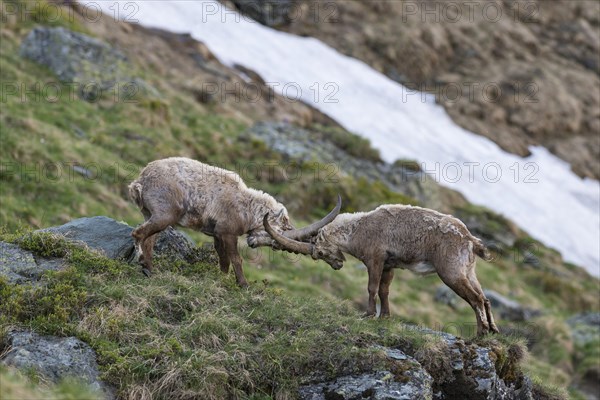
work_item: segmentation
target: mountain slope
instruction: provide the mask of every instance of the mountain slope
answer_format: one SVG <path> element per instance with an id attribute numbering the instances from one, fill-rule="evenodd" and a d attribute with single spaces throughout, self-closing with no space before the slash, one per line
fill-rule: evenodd
<path id="1" fill-rule="evenodd" d="M 382 203 L 417 203 L 421 201 L 393 191 L 381 182 L 355 178 L 340 166 L 332 174 L 331 165 L 292 159 L 246 134 L 251 123 L 263 119 L 288 120 L 304 127 L 321 142 L 337 135 L 337 147 L 352 155 L 366 144 L 337 126 L 323 127 L 323 123 L 335 124 L 306 105 L 283 100 L 238 102 L 232 97 L 210 101 L 201 91 L 204 82 L 245 82 L 239 73 L 214 61 L 203 46 L 187 37 L 138 27 L 107 19 L 92 24 L 80 18 L 61 22 L 44 20 L 42 15 L 33 20 L 9 20 L 1 26 L 0 65 L 2 84 L 14 82 L 30 87 L 58 82 L 51 71 L 19 56 L 19 44 L 35 25 L 59 24 L 98 37 L 125 52 L 131 72 L 157 90 L 158 94 L 142 94 L 135 102 L 115 101 L 111 94 L 93 103 L 71 95 L 52 102 L 30 93 L 27 97 L 7 93 L 0 114 L 1 157 L 4 165 L 0 175 L 1 223 L 11 228 L 47 227 L 86 215 L 104 214 L 135 224 L 143 218 L 126 199 L 126 185 L 149 160 L 172 155 L 186 155 L 239 171 L 250 186 L 270 191 L 288 206 L 296 224 L 322 216 L 339 191 L 344 197 L 345 210 L 365 210 Z M 220 277 L 207 266 L 185 272 L 175 265 L 164 265 L 164 278 L 145 288 L 136 268 L 120 264 L 113 265 L 113 271 L 123 278 L 114 287 L 95 285 L 96 281 L 113 277 L 100 274 L 81 286 L 77 279 L 75 288 L 93 286 L 109 292 L 115 306 L 134 307 L 133 302 L 154 298 L 166 307 L 177 307 L 199 293 L 205 283 L 221 293 L 232 289 L 242 303 L 261 293 L 263 280 L 270 282 L 263 305 L 265 309 L 277 308 L 279 289 L 284 291 L 286 310 L 302 325 L 304 316 L 292 311 L 299 304 L 312 298 L 306 316 L 317 311 L 334 326 L 357 324 L 355 329 L 376 336 L 382 326 L 395 332 L 402 320 L 470 336 L 474 316 L 468 307 L 453 308 L 435 302 L 435 288 L 441 283 L 437 277 L 420 278 L 400 271 L 392 287 L 393 319 L 388 322 L 354 320 L 366 301 L 366 274 L 353 259 L 342 271 L 335 273 L 324 264 L 279 253 L 259 252 L 243 248 L 248 278 L 256 283 L 248 297 L 230 287 L 230 277 Z M 583 353 L 577 349 L 565 320 L 575 312 L 598 311 L 597 298 L 599 283 L 579 268 L 564 262 L 558 254 L 519 231 L 513 243 L 500 248 L 496 263 L 479 262 L 478 273 L 484 286 L 546 312 L 542 317 L 528 322 L 499 321 L 505 331 L 524 337 L 532 326 L 536 338 L 530 342 L 532 358 L 525 368 L 546 382 L 565 387 L 578 382 L 594 365 L 575 371 Z M 449 212 L 456 213 L 473 227 L 479 225 L 478 235 L 488 234 L 491 240 L 514 230 L 514 225 L 490 211 L 468 204 L 457 194 L 439 197 Z M 10 324 L 20 324 L 60 335 L 68 334 L 75 324 L 57 324 L 48 313 L 20 318 Z M 144 382 L 146 359 L 135 358 L 132 369 L 110 371 L 115 380 L 125 372 L 124 382 Z M 119 335 L 128 319 L 127 313 L 113 316 L 115 326 L 104 335 Z M 96 348 L 108 351 L 106 357 L 121 361 L 118 345 L 98 343 Z M 79 304 L 64 305 L 59 298 L 47 299 L 53 307 L 77 314 Z M 192 294 L 164 292 L 157 287 L 164 283 L 175 292 L 187 284 L 194 280 Z M 49 278 L 57 283 L 75 277 L 67 274 Z M 235 336 L 235 321 L 231 322 L 225 336 Z M 136 329 L 146 330 L 146 322 L 136 321 Z M 167 311 L 149 305 L 148 313 Z M 150 352 L 141 356 L 151 359 L 161 356 Z M 209 238 L 191 233 L 202 243 Z M 131 297 L 122 297 L 134 285 Z M 376 159 L 373 149 L 365 152 Z M 340 304 L 340 299 L 349 300 L 350 304 Z M 63 168 L 60 177 L 54 167 Z M 199 54 L 208 61 L 199 62 Z M 8 291 L 19 290 L 7 285 Z"/>
<path id="2" fill-rule="evenodd" d="M 169 29 L 189 31 L 194 38 L 204 41 L 225 64 L 233 66 L 241 64 L 256 71 L 280 93 L 293 99 L 300 98 L 335 119 L 343 126 L 369 139 L 385 161 L 393 162 L 399 158 L 417 159 L 440 184 L 459 191 L 471 202 L 488 207 L 527 226 L 527 230 L 548 245 L 557 248 L 567 260 L 585 267 L 594 275 L 598 275 L 600 232 L 597 228 L 600 223 L 598 182 L 589 179 L 583 180 L 571 171 L 568 165 L 541 146 L 531 147 L 531 156 L 524 158 L 505 152 L 490 140 L 467 131 L 454 123 L 441 107 L 435 104 L 432 96 L 423 95 L 417 96 L 409 95 L 407 88 L 393 81 L 356 59 L 345 56 L 317 40 L 279 32 L 238 16 L 215 1 L 193 3 L 171 2 L 140 3 L 136 17 L 142 24 Z M 315 59 L 318 64 L 307 61 Z"/>
<path id="3" fill-rule="evenodd" d="M 600 113 L 600 5 L 595 1 L 507 1 L 469 3 L 419 2 L 382 2 L 336 1 L 323 4 L 298 1 L 292 8 L 293 18 L 278 25 L 279 29 L 299 35 L 316 37 L 345 54 L 363 60 L 371 66 L 408 87 L 434 94 L 455 122 L 467 129 L 492 139 L 505 150 L 524 156 L 532 145 L 542 145 L 571 164 L 574 171 L 581 176 L 600 179 Z"/>

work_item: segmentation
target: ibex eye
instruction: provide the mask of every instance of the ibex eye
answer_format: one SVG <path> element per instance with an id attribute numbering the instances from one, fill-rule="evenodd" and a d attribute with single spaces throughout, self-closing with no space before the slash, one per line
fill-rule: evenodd
<path id="1" fill-rule="evenodd" d="M 324 252 L 322 251 L 318 251 L 318 255 L 321 256 L 325 255 L 324 254 Z"/>

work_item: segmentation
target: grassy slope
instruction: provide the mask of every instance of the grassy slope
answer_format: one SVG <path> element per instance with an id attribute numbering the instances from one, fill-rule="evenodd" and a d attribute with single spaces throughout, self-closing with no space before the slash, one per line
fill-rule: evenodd
<path id="1" fill-rule="evenodd" d="M 139 74 L 148 81 L 161 83 L 161 98 L 139 98 L 137 103 L 115 103 L 107 97 L 96 103 L 88 103 L 76 98 L 55 102 L 29 100 L 24 104 L 10 95 L 0 110 L 1 147 L 0 158 L 4 164 L 0 175 L 1 223 L 9 228 L 50 226 L 81 216 L 103 214 L 135 224 L 142 219 L 137 210 L 125 200 L 125 187 L 147 161 L 171 155 L 186 155 L 234 169 L 239 160 L 283 163 L 282 159 L 258 142 L 242 142 L 236 138 L 247 126 L 247 121 L 220 114 L 214 106 L 199 103 L 190 95 L 170 87 L 156 71 L 146 69 Z M 167 353 L 170 345 L 163 329 L 177 325 L 178 333 L 191 340 L 189 332 L 210 332 L 216 347 L 232 342 L 248 328 L 248 320 L 219 322 L 219 316 L 230 313 L 235 303 L 244 310 L 255 301 L 263 307 L 264 321 L 284 319 L 289 312 L 294 324 L 313 323 L 301 320 L 303 315 L 317 315 L 333 327 L 352 326 L 354 334 L 374 332 L 381 326 L 392 331 L 400 319 L 470 335 L 474 317 L 468 306 L 454 310 L 433 301 L 435 287 L 441 283 L 437 277 L 420 278 L 399 270 L 391 294 L 394 318 L 386 322 L 356 321 L 357 309 L 363 309 L 366 298 L 366 275 L 353 260 L 339 273 L 323 264 L 278 253 L 245 249 L 246 275 L 256 282 L 247 296 L 232 286 L 230 280 L 207 269 L 179 271 L 170 265 L 150 284 L 130 270 L 114 285 L 102 284 L 102 278 L 91 277 L 101 290 L 96 296 L 102 299 L 86 318 L 96 319 L 105 330 L 89 333 L 82 327 L 56 324 L 44 313 L 37 322 L 26 316 L 19 318 L 38 328 L 56 333 L 87 335 L 105 362 L 120 369 L 108 373 L 144 387 L 146 354 L 141 358 L 123 359 L 116 341 L 131 342 L 127 348 L 137 350 L 136 336 L 123 335 L 120 331 L 139 330 Z M 541 268 L 532 268 L 522 262 L 522 252 L 515 248 L 494 263 L 479 262 L 478 273 L 484 287 L 494 289 L 532 307 L 542 307 L 548 312 L 533 322 L 536 341 L 528 368 L 546 382 L 561 386 L 570 384 L 574 371 L 573 357 L 577 355 L 564 322 L 566 315 L 585 310 L 597 310 L 598 281 L 563 263 L 555 253 L 539 245 Z M 289 205 L 293 217 L 309 220 L 322 214 L 337 191 L 344 193 L 346 210 L 368 209 L 379 203 L 410 201 L 405 196 L 392 193 L 380 186 L 340 177 L 333 183 L 315 175 L 314 166 L 304 165 L 301 179 L 291 182 L 261 175 L 245 174 L 252 186 L 267 190 Z M 56 80 L 50 72 L 17 56 L 20 39 L 34 24 L 28 21 L 3 27 L 0 48 L 1 83 L 17 81 L 28 86 Z M 188 326 L 183 321 L 162 321 L 158 303 L 189 313 L 209 308 L 217 310 L 199 319 L 200 326 Z M 91 169 L 94 164 L 102 169 L 102 177 L 88 179 L 64 169 L 58 180 L 51 169 L 41 170 L 45 164 L 58 165 L 67 162 L 76 162 Z M 241 351 L 247 363 L 266 362 L 280 369 L 281 377 L 293 366 L 292 359 L 262 359 Z M 214 376 L 193 377 L 199 381 L 217 379 L 224 365 L 235 364 L 230 357 L 220 360 L 206 356 L 200 362 L 214 367 Z M 6 171 L 6 165 L 40 169 L 40 179 L 29 179 L 31 175 Z M 246 388 L 244 379 L 258 379 L 245 368 L 232 388 Z M 289 391 L 293 383 L 279 383 L 278 390 Z M 261 335 L 268 335 L 270 325 L 260 323 Z M 354 307 L 339 303 L 340 298 L 350 300 Z M 287 340 L 283 334 L 273 335 L 272 340 Z M 308 329 L 331 331 L 320 325 Z M 234 293 L 222 299 L 225 290 L 230 290 Z M 196 240 L 207 241 L 206 237 L 195 235 Z M 515 325 L 501 320 L 500 326 Z M 351 341 L 352 335 L 345 333 L 343 337 Z M 340 343 L 324 342 L 338 348 Z M 199 300 L 204 307 L 193 306 Z M 162 354 L 151 355 L 157 361 Z M 260 283 L 267 279 L 269 288 Z M 129 315 L 141 316 L 132 320 Z"/>
<path id="2" fill-rule="evenodd" d="M 307 298 L 286 295 L 283 290 L 265 282 L 255 284 L 248 290 L 238 288 L 233 277 L 221 274 L 214 264 L 178 265 L 163 261 L 160 270 L 152 280 L 145 279 L 135 267 L 108 259 L 47 234 L 27 235 L 17 243 L 41 255 L 66 257 L 70 266 L 66 270 L 46 275 L 46 287 L 14 286 L 0 278 L 0 324 L 5 328 L 11 325 L 23 325 L 42 333 L 77 336 L 95 348 L 105 380 L 119 389 L 119 394 L 127 399 L 151 395 L 157 398 L 191 398 L 195 396 L 210 399 L 245 396 L 292 398 L 299 384 L 312 378 L 330 378 L 337 375 L 388 366 L 381 352 L 370 348 L 371 344 L 395 345 L 404 344 L 416 349 L 435 342 L 435 338 L 417 334 L 392 321 L 363 320 L 349 303 L 329 300 L 323 297 Z M 4 235 L 3 240 L 15 240 L 14 236 Z"/>

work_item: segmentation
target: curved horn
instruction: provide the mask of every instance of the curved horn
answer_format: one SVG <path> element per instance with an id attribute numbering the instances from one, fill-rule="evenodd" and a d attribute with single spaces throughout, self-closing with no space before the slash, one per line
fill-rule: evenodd
<path id="1" fill-rule="evenodd" d="M 318 231 L 326 225 L 333 221 L 339 213 L 341 209 L 341 204 L 342 202 L 341 197 L 338 193 L 337 203 L 334 209 L 321 220 L 303 228 L 284 232 L 284 236 L 290 239 L 297 240 L 301 240 L 308 237 L 316 235 Z"/>
<path id="2" fill-rule="evenodd" d="M 268 214 L 266 214 L 263 219 L 263 224 L 265 229 L 270 236 L 286 250 L 297 253 L 312 255 L 313 249 L 314 246 L 312 244 L 303 242 L 299 242 L 284 236 L 273 230 L 268 221 Z"/>

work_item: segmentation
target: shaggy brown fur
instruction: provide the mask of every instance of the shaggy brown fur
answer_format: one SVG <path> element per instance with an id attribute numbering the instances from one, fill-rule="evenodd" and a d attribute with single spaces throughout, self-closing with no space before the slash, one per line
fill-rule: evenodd
<path id="1" fill-rule="evenodd" d="M 284 249 L 311 255 L 315 259 L 322 259 L 331 265 L 336 270 L 342 268 L 345 258 L 343 253 L 350 254 L 360 260 L 366 265 L 369 276 L 368 290 L 369 296 L 367 315 L 376 315 L 376 297 L 378 294 L 381 302 L 380 317 L 389 316 L 389 306 L 388 295 L 395 268 L 407 269 L 422 275 L 437 272 L 443 282 L 472 306 L 477 318 L 478 334 L 498 331 L 493 318 L 489 301 L 485 296 L 475 274 L 475 254 L 485 258 L 489 257 L 486 249 L 481 240 L 473 236 L 462 222 L 454 217 L 424 208 L 401 205 L 383 205 L 370 212 L 348 213 L 338 215 L 334 221 L 321 229 L 312 243 L 297 242 L 281 236 L 271 229 L 266 218 L 264 222 L 266 230 Z"/>
<path id="2" fill-rule="evenodd" d="M 130 197 L 140 209 L 146 221 L 132 232 L 140 261 L 145 267 L 144 271 L 148 276 L 152 269 L 152 250 L 158 233 L 172 225 L 179 225 L 197 230 L 214 237 L 214 245 L 219 257 L 221 270 L 227 273 L 232 262 L 238 284 L 242 286 L 248 286 L 242 268 L 242 261 L 237 248 L 237 238 L 243 234 L 258 235 L 264 234 L 262 217 L 266 212 L 271 215 L 270 222 L 280 231 L 292 230 L 286 208 L 271 196 L 263 192 L 248 188 L 237 173 L 184 158 L 168 158 L 149 163 L 142 171 L 140 175 L 129 187 Z"/>

